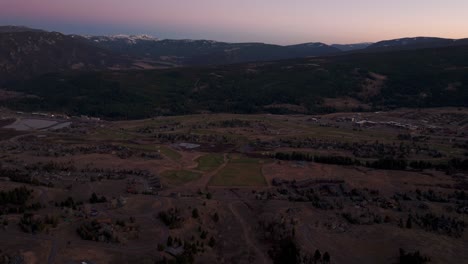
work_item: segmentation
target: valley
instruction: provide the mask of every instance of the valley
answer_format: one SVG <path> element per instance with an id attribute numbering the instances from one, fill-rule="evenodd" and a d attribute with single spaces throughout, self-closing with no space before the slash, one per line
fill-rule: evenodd
<path id="1" fill-rule="evenodd" d="M 185 263 L 268 263 L 297 255 L 312 262 L 320 250 L 320 261 L 330 258 L 333 263 L 384 263 L 396 261 L 400 255 L 399 247 L 410 253 L 418 251 L 436 263 L 447 263 L 464 257 L 468 239 L 466 231 L 468 167 L 466 134 L 468 130 L 468 108 L 432 108 L 415 110 L 402 108 L 390 111 L 360 113 L 349 112 L 315 115 L 279 115 L 207 114 L 160 117 L 139 120 L 117 121 L 43 113 L 18 113 L 4 109 L 1 113 L 1 209 L 2 237 L 13 239 L 0 241 L 3 256 L 41 263 L 153 263 L 167 259 Z M 293 255 L 284 249 L 285 243 L 294 248 Z M 22 199 L 12 200 L 13 193 Z M 55 127 L 64 123 L 69 126 Z"/>
<path id="2" fill-rule="evenodd" d="M 284 45 L 255 42 L 230 42 L 201 39 L 161 39 L 147 35 L 125 34 L 110 35 L 69 34 L 17 26 L 0 26 L 0 264 L 114 264 L 259 263 L 288 264 L 461 263 L 468 258 L 468 237 L 466 233 L 468 208 L 468 45 L 467 38 L 410 37 L 352 44 L 326 44 L 318 41 Z M 84 32 L 96 33 L 99 29 L 88 25 Z"/>

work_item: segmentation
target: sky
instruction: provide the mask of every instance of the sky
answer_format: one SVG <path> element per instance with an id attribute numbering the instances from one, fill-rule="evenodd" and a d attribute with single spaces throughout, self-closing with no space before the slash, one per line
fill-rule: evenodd
<path id="1" fill-rule="evenodd" d="M 280 44 L 293 44 L 309 42 L 342 43 L 374 42 L 381 40 L 405 37 L 428 36 L 455 38 L 468 38 L 468 0 L 0 0 L 0 25 L 21 25 L 66 33 L 98 35 L 123 34 L 149 34 L 159 38 L 189 39 L 208 39 L 232 42 L 262 42 Z"/>

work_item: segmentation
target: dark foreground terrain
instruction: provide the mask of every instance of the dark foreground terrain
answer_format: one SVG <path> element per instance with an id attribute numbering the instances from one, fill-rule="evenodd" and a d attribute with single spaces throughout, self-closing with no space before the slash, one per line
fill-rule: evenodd
<path id="1" fill-rule="evenodd" d="M 468 211 L 468 108 L 428 108 L 419 110 L 409 109 L 363 113 L 347 112 L 319 115 L 271 115 L 205 114 L 185 116 L 160 117 L 135 121 L 103 121 L 96 118 L 78 117 L 70 118 L 63 115 L 17 113 L 2 109 L 0 123 L 0 181 L 0 263 L 305 263 L 426 263 L 459 263 L 468 257 L 468 237 L 465 231 Z"/>

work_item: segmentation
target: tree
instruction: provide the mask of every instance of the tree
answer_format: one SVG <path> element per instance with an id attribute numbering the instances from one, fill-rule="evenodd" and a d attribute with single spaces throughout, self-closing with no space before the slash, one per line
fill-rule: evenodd
<path id="1" fill-rule="evenodd" d="M 97 193 L 92 193 L 92 195 L 89 201 L 91 202 L 89 203 L 97 203 L 98 199 L 97 195 L 95 194 Z"/>
<path id="2" fill-rule="evenodd" d="M 317 249 L 314 254 L 314 263 L 316 263 L 321 260 L 322 257 L 320 251 Z"/>
<path id="3" fill-rule="evenodd" d="M 212 236 L 209 241 L 208 245 L 211 247 L 214 247 L 216 242 L 213 236 Z"/>
<path id="4" fill-rule="evenodd" d="M 330 263 L 330 256 L 328 252 L 325 252 L 323 256 L 323 262 L 326 263 Z"/>
<path id="5" fill-rule="evenodd" d="M 301 253 L 295 242 L 291 239 L 287 239 L 280 240 L 278 247 L 273 249 L 270 253 L 272 257 L 273 261 L 274 264 L 295 263 L 300 263 L 300 257 Z"/>
<path id="6" fill-rule="evenodd" d="M 412 227 L 412 219 L 411 215 L 409 216 L 408 217 L 406 224 L 406 228 L 411 229 Z"/>
<path id="7" fill-rule="evenodd" d="M 89 202 L 93 204 L 96 203 L 103 203 L 107 201 L 107 199 L 103 196 L 102 196 L 99 198 L 96 193 L 94 193 L 91 195 L 91 199 L 90 197 Z"/>
<path id="8" fill-rule="evenodd" d="M 219 220 L 219 216 L 217 212 L 213 215 L 213 221 L 217 223 Z"/>
<path id="9" fill-rule="evenodd" d="M 158 244 L 157 247 L 158 251 L 164 251 L 165 247 L 163 244 Z"/>
<path id="10" fill-rule="evenodd" d="M 173 245 L 173 239 L 170 235 L 167 239 L 167 246 L 170 247 Z"/>
<path id="11" fill-rule="evenodd" d="M 192 211 L 192 217 L 194 218 L 198 218 L 199 217 L 199 213 L 197 208 L 194 208 Z"/>

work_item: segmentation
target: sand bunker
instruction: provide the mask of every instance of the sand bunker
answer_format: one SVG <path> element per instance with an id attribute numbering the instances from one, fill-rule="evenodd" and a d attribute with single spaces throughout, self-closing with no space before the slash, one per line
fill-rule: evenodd
<path id="1" fill-rule="evenodd" d="M 4 128 L 8 128 L 17 130 L 18 131 L 39 130 L 51 130 L 60 129 L 68 126 L 72 123 L 70 122 L 61 122 L 53 120 L 39 119 L 19 119 L 14 122 L 14 123 L 4 127 Z"/>

